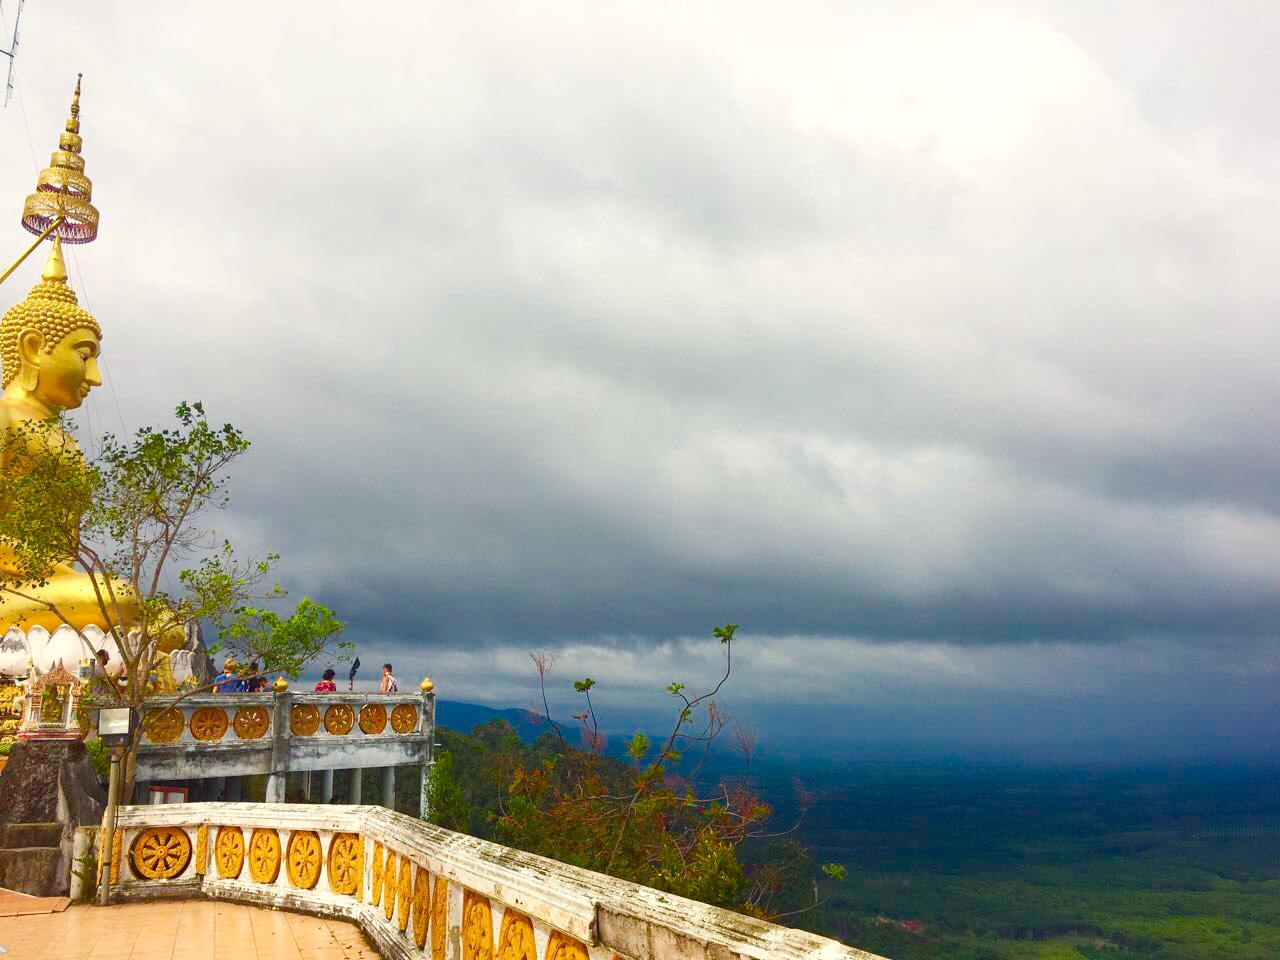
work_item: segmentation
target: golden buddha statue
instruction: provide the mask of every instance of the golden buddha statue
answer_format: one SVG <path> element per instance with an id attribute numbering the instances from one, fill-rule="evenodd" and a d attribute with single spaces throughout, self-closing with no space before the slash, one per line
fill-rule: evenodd
<path id="1" fill-rule="evenodd" d="M 9 308 L 0 321 L 0 361 L 3 367 L 3 395 L 0 399 L 0 438 L 10 439 L 19 430 L 54 420 L 66 410 L 77 408 L 101 381 L 98 365 L 101 341 L 100 325 L 80 304 L 68 281 L 61 243 L 90 243 L 97 235 L 99 213 L 91 203 L 93 185 L 85 173 L 79 117 L 80 80 L 78 76 L 69 117 L 48 166 L 38 175 L 36 191 L 25 199 L 22 222 L 25 229 L 39 237 L 27 253 L 52 234 L 54 242 L 40 281 L 23 301 Z M 26 590 L 34 599 L 6 596 L 0 607 L 0 626 L 27 629 L 39 625 L 52 632 L 67 621 L 78 630 L 89 624 L 105 625 L 92 579 L 66 563 L 58 563 L 42 577 L 47 583 Z M 77 458 L 81 455 L 73 439 L 54 424 L 52 435 L 31 429 L 26 443 L 56 443 Z M 6 444 L 0 456 L 0 470 L 22 469 L 13 462 L 21 445 Z M 13 551 L 0 548 L 0 564 L 11 570 L 15 568 Z M 137 604 L 127 592 L 124 597 L 129 618 L 136 614 Z M 55 604 L 62 617 L 48 607 Z"/>
<path id="2" fill-rule="evenodd" d="M 3 395 L 0 399 L 0 437 L 8 438 L 26 425 L 43 423 L 81 405 L 92 389 L 101 384 L 98 362 L 101 346 L 101 329 L 95 318 L 79 306 L 76 295 L 68 284 L 60 237 L 55 239 L 40 281 L 23 301 L 9 308 L 0 321 L 0 361 L 3 365 Z M 31 587 L 32 601 L 7 595 L 0 605 L 0 624 L 28 629 L 38 624 L 51 632 L 68 620 L 77 631 L 89 624 L 105 625 L 92 579 L 64 562 L 48 573 L 45 586 Z M 74 439 L 55 427 L 53 437 L 31 434 L 42 442 L 58 441 L 75 456 L 80 456 Z M 117 590 L 124 602 L 122 612 L 131 619 L 138 612 L 135 599 Z M 5 449 L 0 458 L 0 470 L 14 469 L 15 450 Z M 12 562 L 12 552 L 0 550 L 0 563 Z M 58 614 L 47 607 L 50 602 L 58 607 Z"/>

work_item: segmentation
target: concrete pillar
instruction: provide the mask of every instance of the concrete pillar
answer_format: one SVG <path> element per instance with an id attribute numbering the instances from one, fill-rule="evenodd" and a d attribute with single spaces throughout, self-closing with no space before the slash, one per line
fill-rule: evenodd
<path id="1" fill-rule="evenodd" d="M 287 773 L 283 771 L 269 773 L 267 780 L 264 801 L 268 803 L 284 803 L 286 799 Z"/>
<path id="2" fill-rule="evenodd" d="M 319 802 L 327 804 L 332 803 L 334 788 L 334 771 L 331 769 L 322 771 L 322 776 Z"/>
<path id="3" fill-rule="evenodd" d="M 312 787 L 313 781 L 311 771 L 304 771 L 302 777 L 302 791 L 305 802 L 312 802 Z"/>
<path id="4" fill-rule="evenodd" d="M 382 805 L 387 808 L 393 810 L 395 809 L 395 766 L 389 766 L 382 769 Z"/>
<path id="5" fill-rule="evenodd" d="M 356 805 L 361 804 L 361 788 L 362 770 L 359 768 L 351 768 L 350 773 L 351 779 L 349 787 L 349 792 L 348 803 Z"/>
<path id="6" fill-rule="evenodd" d="M 292 697 L 288 692 L 275 692 L 273 700 L 271 728 L 272 746 L 270 769 L 266 786 L 265 803 L 283 803 L 286 799 L 287 775 L 289 756 L 289 721 Z"/>

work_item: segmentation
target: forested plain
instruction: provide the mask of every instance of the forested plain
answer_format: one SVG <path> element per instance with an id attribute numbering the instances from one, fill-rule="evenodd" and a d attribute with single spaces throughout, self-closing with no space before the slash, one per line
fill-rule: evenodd
<path id="1" fill-rule="evenodd" d="M 774 808 L 768 831 L 782 834 L 746 842 L 738 853 L 743 861 L 807 858 L 809 867 L 833 862 L 846 868 L 841 880 L 814 869 L 795 869 L 792 882 L 768 906 L 780 922 L 800 926 L 898 960 L 1266 960 L 1280 956 L 1280 765 L 1168 765 L 1145 768 L 973 764 L 959 761 L 789 762 L 778 755 L 757 759 L 748 773 L 739 758 L 725 752 L 702 772 L 708 788 L 719 779 L 747 776 L 753 789 Z M 454 787 L 450 825 L 489 838 L 502 803 L 504 772 L 517 755 L 533 766 L 556 753 L 555 743 L 496 719 L 463 733 L 440 727 L 440 750 Z M 416 787 L 405 782 L 403 806 L 416 809 Z"/>

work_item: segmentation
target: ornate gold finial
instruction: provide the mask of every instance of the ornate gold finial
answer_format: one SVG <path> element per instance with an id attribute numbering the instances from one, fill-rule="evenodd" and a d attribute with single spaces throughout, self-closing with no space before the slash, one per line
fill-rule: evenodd
<path id="1" fill-rule="evenodd" d="M 59 283 L 66 284 L 68 279 L 65 262 L 62 251 L 62 242 L 60 237 L 55 236 L 51 250 L 42 273 L 42 282 L 49 283 Z"/>
<path id="2" fill-rule="evenodd" d="M 434 689 L 434 683 L 430 678 L 424 677 L 419 686 L 423 694 L 427 693 Z"/>
<path id="3" fill-rule="evenodd" d="M 81 154 L 83 141 L 80 135 L 79 102 L 82 74 L 78 74 L 69 118 L 59 140 L 59 149 L 52 154 L 49 166 L 42 170 L 37 179 L 36 192 L 28 196 L 23 209 L 22 226 L 39 237 L 61 216 L 62 222 L 54 229 L 54 235 L 67 243 L 89 243 L 97 237 L 99 212 L 91 203 L 92 183 L 84 173 L 85 162 Z"/>
<path id="4" fill-rule="evenodd" d="M 277 693 L 285 693 L 288 689 L 288 681 L 282 676 L 280 676 L 274 681 L 273 688 Z"/>

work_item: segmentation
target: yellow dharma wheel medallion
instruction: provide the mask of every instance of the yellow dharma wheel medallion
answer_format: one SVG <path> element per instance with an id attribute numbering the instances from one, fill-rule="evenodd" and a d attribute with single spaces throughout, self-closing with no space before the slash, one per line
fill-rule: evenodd
<path id="1" fill-rule="evenodd" d="M 288 844 L 286 860 L 288 877 L 294 886 L 304 889 L 312 889 L 316 884 L 320 876 L 323 858 L 321 845 L 317 833 L 310 831 L 297 831 L 292 833 Z"/>
<path id="2" fill-rule="evenodd" d="M 383 874 L 383 908 L 385 919 L 390 920 L 394 917 L 397 893 L 396 886 L 397 881 L 396 862 L 396 854 L 388 849 L 386 862 Z"/>
<path id="3" fill-rule="evenodd" d="M 243 832 L 239 827 L 223 826 L 218 831 L 215 842 L 215 860 L 220 877 L 233 879 L 239 876 L 243 865 L 245 848 Z"/>
<path id="4" fill-rule="evenodd" d="M 430 899 L 429 895 L 430 875 L 428 871 L 421 867 L 417 867 L 413 886 L 411 911 L 414 943 L 421 949 L 425 946 L 430 917 Z"/>
<path id="5" fill-rule="evenodd" d="M 258 828 L 252 832 L 248 850 L 250 875 L 255 882 L 266 884 L 274 883 L 278 875 L 280 864 L 281 847 L 278 834 L 273 830 Z"/>
<path id="6" fill-rule="evenodd" d="M 313 736 L 319 728 L 320 716 L 318 708 L 310 704 L 303 704 L 292 707 L 290 718 L 290 732 L 296 736 Z"/>
<path id="7" fill-rule="evenodd" d="M 143 831 L 133 843 L 132 854 L 135 872 L 144 879 L 157 880 L 173 879 L 185 869 L 191 857 L 191 843 L 185 832 L 180 829 L 171 827 L 159 827 Z"/>
<path id="8" fill-rule="evenodd" d="M 545 960 L 589 960 L 589 955 L 585 945 L 558 931 L 552 930 L 546 950 Z"/>
<path id="9" fill-rule="evenodd" d="M 392 709 L 391 716 L 391 726 L 396 734 L 405 734 L 413 732 L 416 728 L 418 723 L 418 711 L 412 704 L 399 704 Z"/>
<path id="10" fill-rule="evenodd" d="M 373 855 L 371 870 L 371 903 L 375 906 L 379 904 L 382 890 L 383 874 L 382 846 L 375 841 L 373 845 Z"/>
<path id="11" fill-rule="evenodd" d="M 237 709 L 233 723 L 236 734 L 241 739 L 258 739 L 266 733 L 270 723 L 269 712 L 264 707 L 252 706 Z"/>
<path id="12" fill-rule="evenodd" d="M 354 895 L 358 887 L 360 871 L 363 867 L 360 854 L 361 839 L 355 834 L 347 833 L 336 833 L 331 840 L 327 865 L 329 886 L 336 893 L 347 895 Z"/>
<path id="13" fill-rule="evenodd" d="M 382 733 L 386 726 L 387 720 L 386 708 L 377 704 L 369 704 L 362 707 L 359 717 L 359 724 L 361 731 L 367 735 L 374 735 Z"/>
<path id="14" fill-rule="evenodd" d="M 183 713 L 175 708 L 170 707 L 162 710 L 150 710 L 145 714 L 143 722 L 143 730 L 148 740 L 157 743 L 174 743 L 180 738 L 184 725 Z"/>
<path id="15" fill-rule="evenodd" d="M 464 895 L 461 930 L 464 957 L 493 957 L 493 939 L 492 916 L 490 902 L 486 897 L 469 890 L 464 890 Z"/>
<path id="16" fill-rule="evenodd" d="M 336 704 L 327 708 L 324 715 L 324 727 L 331 735 L 340 736 L 348 734 L 352 730 L 354 723 L 354 713 L 352 707 L 346 704 Z"/>
<path id="17" fill-rule="evenodd" d="M 511 909 L 506 909 L 502 921 L 497 956 L 507 960 L 538 960 L 532 923 L 529 918 Z"/>
<path id="18" fill-rule="evenodd" d="M 432 956 L 438 960 L 444 960 L 445 954 L 447 925 L 448 883 L 444 877 L 436 875 L 431 895 L 431 909 L 430 936 L 432 948 Z"/>
<path id="19" fill-rule="evenodd" d="M 414 865 L 406 858 L 402 858 L 400 864 L 398 890 L 398 927 L 402 932 L 407 929 L 412 898 Z"/>
<path id="20" fill-rule="evenodd" d="M 190 725 L 191 733 L 197 740 L 206 741 L 213 741 L 220 740 L 226 732 L 229 726 L 226 711 L 219 707 L 200 707 L 191 714 Z"/>

